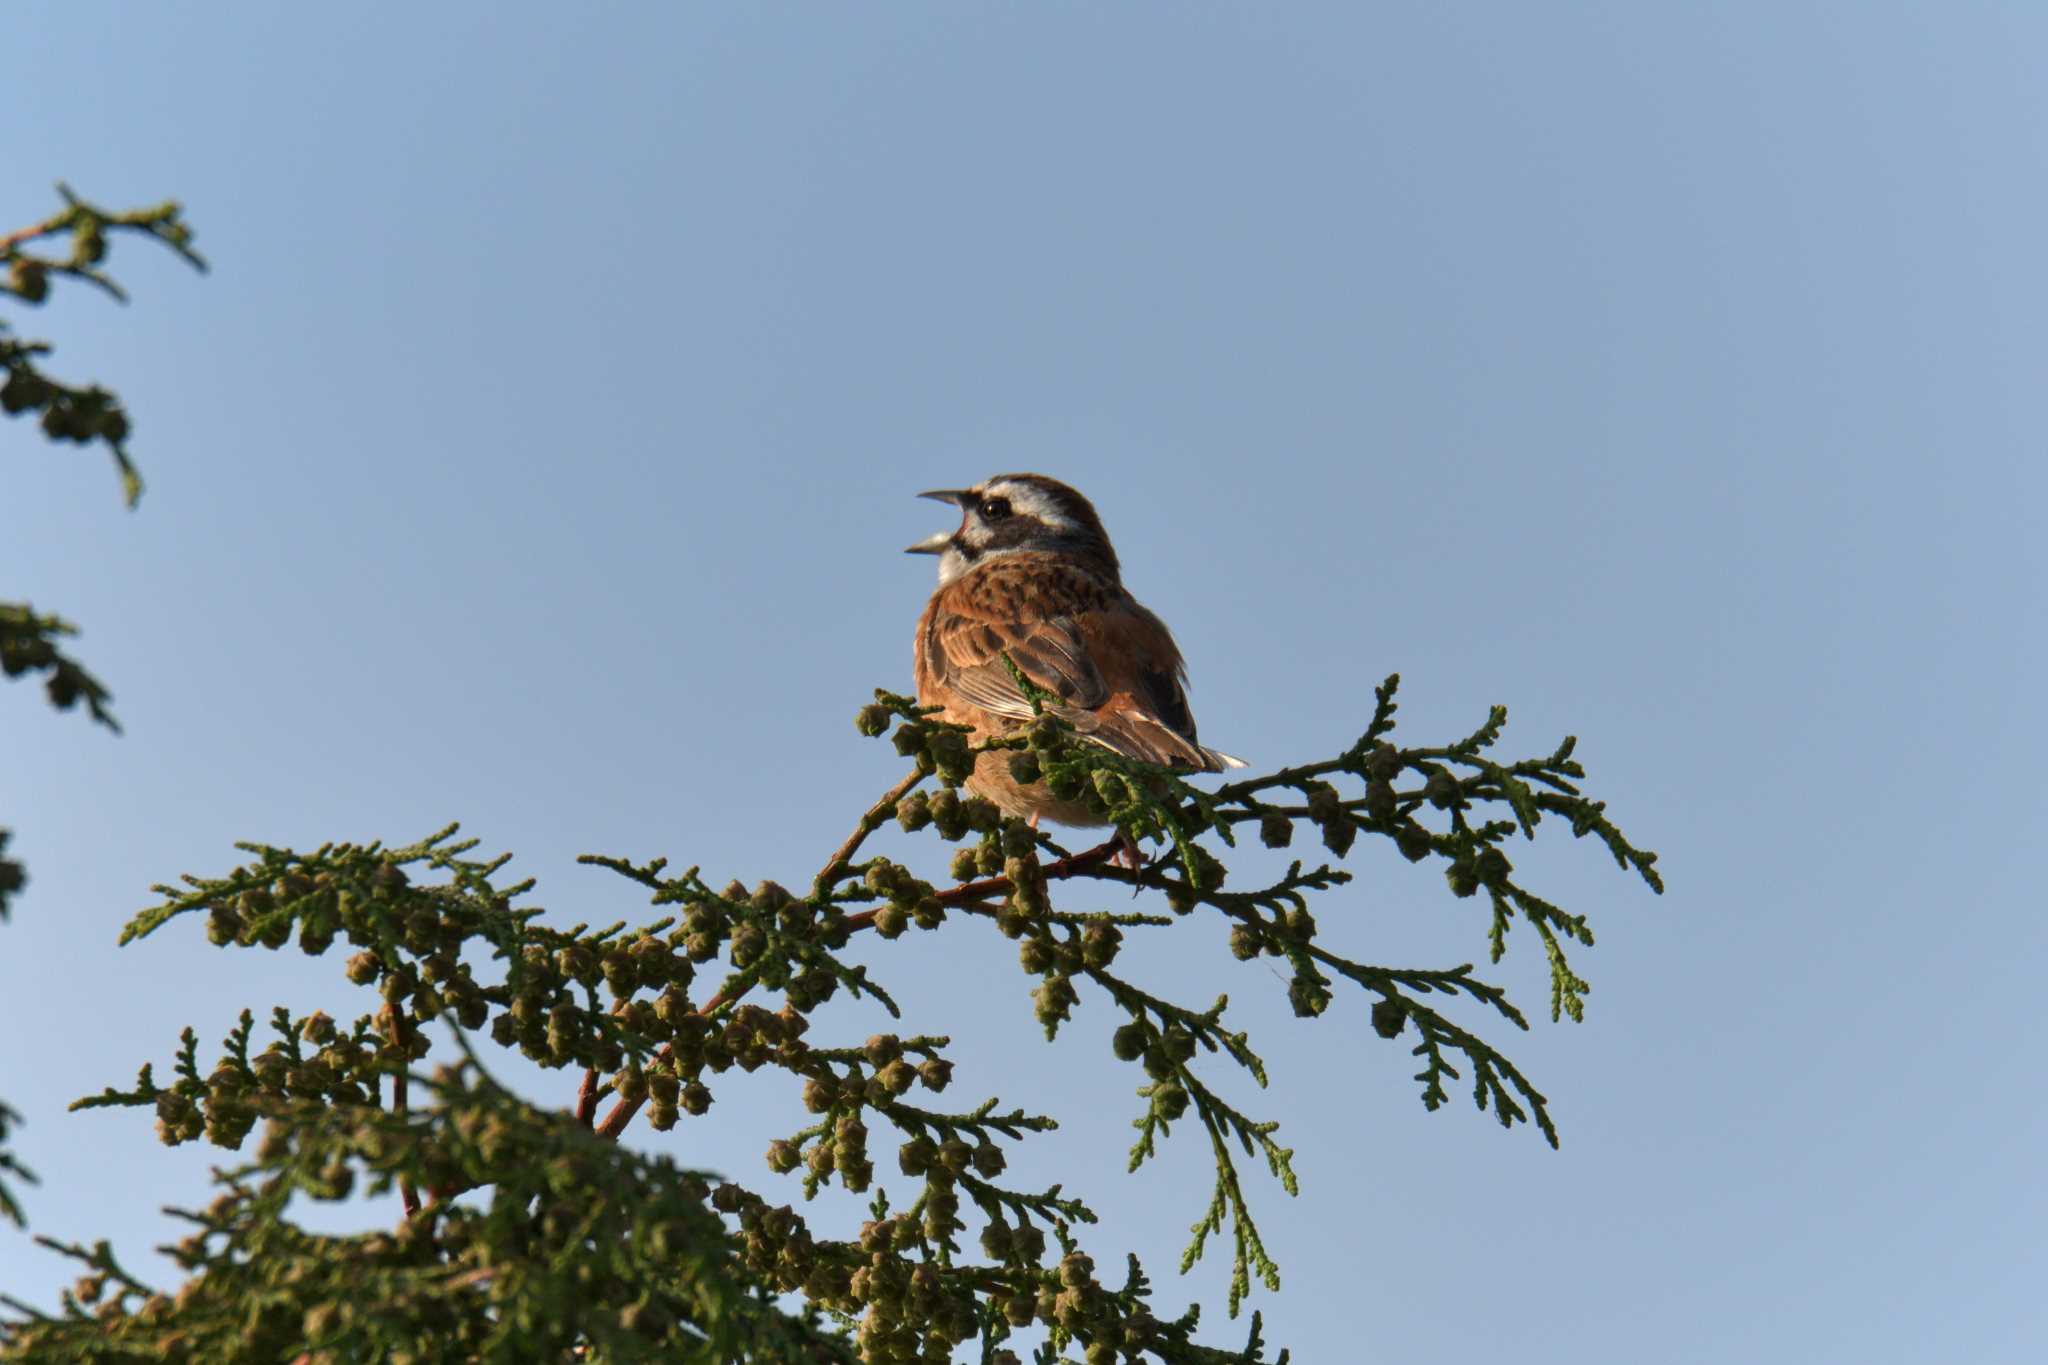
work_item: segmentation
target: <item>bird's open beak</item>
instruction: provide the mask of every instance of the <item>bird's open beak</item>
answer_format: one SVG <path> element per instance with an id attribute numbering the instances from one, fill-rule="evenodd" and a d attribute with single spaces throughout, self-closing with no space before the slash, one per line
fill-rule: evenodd
<path id="1" fill-rule="evenodd" d="M 906 548 L 905 553 L 926 554 L 939 554 L 944 552 L 953 539 L 955 532 L 939 532 Z M 971 496 L 966 490 L 929 490 L 916 495 L 922 498 L 952 503 L 964 507 Z"/>

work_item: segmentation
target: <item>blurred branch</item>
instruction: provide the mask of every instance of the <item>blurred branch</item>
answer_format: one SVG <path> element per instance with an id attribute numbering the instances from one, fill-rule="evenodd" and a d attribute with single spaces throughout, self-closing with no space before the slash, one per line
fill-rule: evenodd
<path id="1" fill-rule="evenodd" d="M 126 233 L 162 243 L 196 269 L 204 271 L 207 263 L 191 248 L 192 233 L 176 201 L 125 212 L 112 212 L 77 197 L 67 186 L 57 186 L 66 207 L 46 219 L 0 236 L 0 295 L 34 307 L 46 302 L 54 279 L 86 282 L 121 303 L 128 295 L 103 267 L 113 238 Z M 117 396 L 99 385 L 74 386 L 51 377 L 38 363 L 52 351 L 49 343 L 19 339 L 0 321 L 0 411 L 11 417 L 38 413 L 44 433 L 51 440 L 83 445 L 98 441 L 112 453 L 130 507 L 139 501 L 143 483 L 126 447 L 132 424 Z M 34 251 L 31 246 L 68 237 L 64 250 Z"/>
<path id="2" fill-rule="evenodd" d="M 0 672 L 10 679 L 32 672 L 48 672 L 45 688 L 50 704 L 64 711 L 83 700 L 92 719 L 119 734 L 121 728 L 108 708 L 112 694 L 79 663 L 59 650 L 55 641 L 78 633 L 73 625 L 55 616 L 38 614 L 29 604 L 0 603 Z"/>

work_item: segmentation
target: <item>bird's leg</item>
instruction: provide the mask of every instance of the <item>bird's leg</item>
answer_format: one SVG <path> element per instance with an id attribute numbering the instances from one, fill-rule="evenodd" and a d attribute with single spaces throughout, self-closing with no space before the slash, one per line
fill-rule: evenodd
<path id="1" fill-rule="evenodd" d="M 1130 833 L 1119 826 L 1117 833 L 1118 850 L 1111 860 L 1113 864 L 1125 867 L 1134 872 L 1142 871 L 1149 862 Z"/>

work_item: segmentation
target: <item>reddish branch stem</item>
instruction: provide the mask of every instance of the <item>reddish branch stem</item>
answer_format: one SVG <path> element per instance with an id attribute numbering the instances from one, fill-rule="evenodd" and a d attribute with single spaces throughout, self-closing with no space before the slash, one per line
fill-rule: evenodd
<path id="1" fill-rule="evenodd" d="M 1120 839 L 1114 838 L 1102 844 L 1058 860 L 1041 868 L 1042 874 L 1048 881 L 1072 877 L 1110 860 L 1121 848 Z M 988 898 L 999 893 L 1008 893 L 1014 886 L 1008 877 L 992 877 L 980 881 L 964 883 L 936 894 L 939 901 L 947 904 Z"/>
<path id="2" fill-rule="evenodd" d="M 61 217 L 15 230 L 0 237 L 0 255 L 11 252 L 22 244 L 53 233 L 60 229 L 62 222 Z"/>
<path id="3" fill-rule="evenodd" d="M 844 871 L 866 838 L 894 813 L 900 799 L 920 782 L 924 774 L 919 770 L 913 770 L 875 802 L 864 815 L 856 828 L 830 858 L 815 880 L 814 894 L 825 895 Z"/>

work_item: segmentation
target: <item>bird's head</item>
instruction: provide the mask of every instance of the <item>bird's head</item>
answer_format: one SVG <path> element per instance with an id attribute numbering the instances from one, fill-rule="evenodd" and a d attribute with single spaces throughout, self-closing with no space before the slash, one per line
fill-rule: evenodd
<path id="1" fill-rule="evenodd" d="M 1060 482 L 1037 473 L 996 475 L 969 489 L 927 491 L 918 496 L 956 504 L 963 517 L 958 529 L 938 533 L 907 547 L 907 552 L 939 555 L 939 581 L 943 585 L 992 557 L 1023 552 L 1051 553 L 1076 559 L 1115 580 L 1119 568 L 1115 552 L 1092 505 L 1079 492 Z"/>

